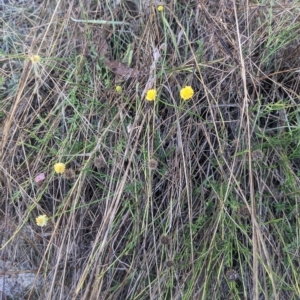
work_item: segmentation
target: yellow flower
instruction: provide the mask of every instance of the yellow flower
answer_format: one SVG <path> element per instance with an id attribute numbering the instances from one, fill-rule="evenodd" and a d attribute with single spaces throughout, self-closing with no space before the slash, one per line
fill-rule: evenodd
<path id="1" fill-rule="evenodd" d="M 63 163 L 56 163 L 54 166 L 54 168 L 55 172 L 59 174 L 63 174 L 65 171 L 66 165 Z"/>
<path id="2" fill-rule="evenodd" d="M 122 92 L 122 87 L 120 86 L 116 86 L 116 90 L 118 93 Z"/>
<path id="3" fill-rule="evenodd" d="M 151 101 L 155 100 L 156 96 L 156 91 L 155 89 L 151 89 L 147 91 L 146 100 Z"/>
<path id="4" fill-rule="evenodd" d="M 37 225 L 42 227 L 47 225 L 49 218 L 45 215 L 41 215 L 36 218 L 36 223 Z"/>
<path id="5" fill-rule="evenodd" d="M 180 90 L 180 95 L 183 100 L 188 100 L 192 98 L 194 94 L 194 91 L 192 87 L 190 86 L 186 86 Z"/>
<path id="6" fill-rule="evenodd" d="M 41 57 L 38 55 L 34 55 L 30 57 L 31 62 L 34 63 L 39 63 L 41 61 Z"/>
<path id="7" fill-rule="evenodd" d="M 157 7 L 157 10 L 161 12 L 162 10 L 163 12 L 164 7 L 161 5 Z"/>

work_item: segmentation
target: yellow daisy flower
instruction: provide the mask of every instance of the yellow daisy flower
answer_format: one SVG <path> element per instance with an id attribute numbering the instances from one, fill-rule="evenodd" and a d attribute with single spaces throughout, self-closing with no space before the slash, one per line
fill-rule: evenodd
<path id="1" fill-rule="evenodd" d="M 117 87 L 116 85 L 116 90 L 118 93 L 122 92 L 122 87 L 118 85 Z"/>
<path id="2" fill-rule="evenodd" d="M 41 57 L 38 55 L 34 55 L 30 57 L 31 62 L 34 63 L 39 63 L 41 61 Z"/>
<path id="3" fill-rule="evenodd" d="M 163 12 L 164 7 L 161 5 L 157 7 L 157 10 L 161 12 L 162 10 Z"/>
<path id="4" fill-rule="evenodd" d="M 65 172 L 66 166 L 64 163 L 56 163 L 54 166 L 54 168 L 55 172 L 59 174 L 63 174 Z"/>
<path id="5" fill-rule="evenodd" d="M 150 89 L 149 91 L 148 89 L 146 96 L 146 100 L 150 101 L 154 101 L 156 97 L 157 92 L 156 91 L 155 89 Z"/>
<path id="6" fill-rule="evenodd" d="M 36 224 L 41 227 L 46 226 L 48 222 L 49 218 L 45 215 L 41 215 L 37 217 L 36 220 Z"/>
<path id="7" fill-rule="evenodd" d="M 192 98 L 194 94 L 194 91 L 192 87 L 190 86 L 186 86 L 180 90 L 180 95 L 183 100 L 188 100 Z"/>

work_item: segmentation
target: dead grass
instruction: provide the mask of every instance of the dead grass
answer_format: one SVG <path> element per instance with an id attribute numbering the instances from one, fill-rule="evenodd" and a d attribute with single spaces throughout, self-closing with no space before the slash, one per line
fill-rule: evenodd
<path id="1" fill-rule="evenodd" d="M 19 273 L 33 271 L 37 278 L 24 292 L 12 296 L 22 299 L 276 299 L 299 299 L 299 170 L 299 49 L 299 3 L 265 2 L 261 4 L 229 1 L 168 1 L 162 13 L 157 11 L 157 5 L 163 3 L 92 1 L 50 1 L 46 3 L 26 2 L 17 5 L 12 0 L 1 4 L 0 103 L 1 145 L 0 181 L 1 185 L 1 260 L 18 267 Z M 180 87 L 191 85 L 195 92 L 193 99 L 183 103 L 179 96 Z M 35 218 L 45 213 L 50 219 L 48 226 L 42 228 L 35 225 Z M 65 175 L 54 174 L 53 165 L 58 162 L 64 162 L 68 169 Z M 145 102 L 145 93 L 152 88 L 157 88 L 158 99 L 154 102 Z M 45 172 L 46 179 L 40 184 L 34 183 L 34 177 Z M 38 54 L 42 61 L 33 63 L 29 58 Z M 110 24 L 94 24 L 91 20 L 107 20 Z M 5 278 L 9 272 L 3 268 L 1 277 Z M 122 93 L 115 91 L 117 85 L 122 85 Z"/>

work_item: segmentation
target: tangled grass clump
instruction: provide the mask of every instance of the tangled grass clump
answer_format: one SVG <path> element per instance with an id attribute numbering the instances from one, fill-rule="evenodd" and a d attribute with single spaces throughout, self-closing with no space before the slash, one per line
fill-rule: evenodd
<path id="1" fill-rule="evenodd" d="M 262 4 L 226 1 L 169 1 L 161 7 L 156 3 L 123 1 L 110 7 L 105 1 L 60 2 L 49 0 L 45 10 L 42 3 L 35 2 L 33 6 L 23 2 L 17 7 L 5 3 L 2 12 L 0 78 L 0 120 L 1 130 L 0 161 L 2 252 L 7 260 L 24 267 L 23 273 L 31 269 L 36 276 L 35 283 L 14 297 L 18 299 L 217 299 L 299 299 L 299 194 L 300 140 L 299 119 L 300 88 L 299 68 L 300 26 L 298 20 L 299 3 L 279 5 L 266 1 Z"/>

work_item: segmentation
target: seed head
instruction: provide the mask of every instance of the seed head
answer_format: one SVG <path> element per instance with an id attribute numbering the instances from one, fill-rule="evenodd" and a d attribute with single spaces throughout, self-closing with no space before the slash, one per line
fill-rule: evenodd
<path id="1" fill-rule="evenodd" d="M 75 177 L 75 173 L 73 169 L 69 168 L 70 169 L 66 169 L 64 173 L 64 178 L 69 180 Z"/>
<path id="2" fill-rule="evenodd" d="M 94 160 L 94 166 L 98 169 L 104 168 L 106 165 L 106 164 L 105 160 L 101 157 L 96 157 Z"/>
<path id="3" fill-rule="evenodd" d="M 244 206 L 240 206 L 237 210 L 237 214 L 243 218 L 248 218 L 250 215 L 250 213 L 247 207 L 248 206 L 242 205 Z"/>
<path id="4" fill-rule="evenodd" d="M 231 281 L 235 281 L 240 278 L 240 277 L 237 271 L 233 269 L 229 269 L 226 273 L 226 276 L 227 280 Z"/>
<path id="5" fill-rule="evenodd" d="M 252 157 L 253 160 L 256 161 L 262 161 L 263 157 L 263 153 L 260 149 L 256 149 L 258 150 L 255 150 L 251 153 Z"/>
<path id="6" fill-rule="evenodd" d="M 170 268 L 174 266 L 174 262 L 171 260 L 167 260 L 169 261 L 165 261 L 167 262 L 165 263 L 168 268 Z"/>
<path id="7" fill-rule="evenodd" d="M 150 159 L 149 162 L 148 167 L 149 165 L 149 169 L 154 170 L 156 170 L 158 166 L 158 162 L 154 159 Z"/>
<path id="8" fill-rule="evenodd" d="M 165 245 L 169 245 L 171 241 L 170 239 L 171 238 L 165 235 L 162 235 L 160 238 L 160 240 L 161 244 Z"/>

